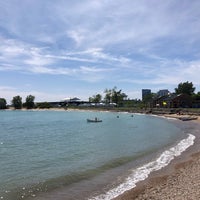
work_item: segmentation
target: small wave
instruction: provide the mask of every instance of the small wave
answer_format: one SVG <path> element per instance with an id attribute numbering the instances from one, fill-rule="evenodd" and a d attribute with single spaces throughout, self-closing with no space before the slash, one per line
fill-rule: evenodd
<path id="1" fill-rule="evenodd" d="M 136 169 L 132 170 L 132 172 L 126 180 L 121 184 L 114 188 L 110 190 L 106 193 L 92 198 L 89 200 L 100 200 L 104 199 L 105 200 L 109 200 L 115 198 L 120 195 L 126 191 L 136 187 L 136 183 L 140 181 L 144 180 L 148 177 L 151 172 L 159 170 L 164 167 L 168 165 L 174 158 L 178 156 L 189 147 L 194 144 L 195 136 L 191 134 L 189 134 L 187 138 L 182 140 L 175 146 L 163 152 L 157 159 L 142 166 Z"/>

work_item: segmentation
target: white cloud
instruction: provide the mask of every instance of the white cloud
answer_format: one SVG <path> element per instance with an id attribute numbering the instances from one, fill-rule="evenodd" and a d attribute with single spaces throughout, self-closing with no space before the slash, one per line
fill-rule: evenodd
<path id="1" fill-rule="evenodd" d="M 101 48 L 90 48 L 83 51 L 81 51 L 67 52 L 67 56 L 61 57 L 64 59 L 74 60 L 86 62 L 101 63 L 110 64 L 116 67 L 120 65 L 121 67 L 121 65 L 125 66 L 131 63 L 131 59 L 123 56 L 116 56 L 109 53 L 103 52 L 105 51 Z"/>
<path id="2" fill-rule="evenodd" d="M 2 59 L 4 57 L 8 58 L 11 57 L 16 57 L 20 55 L 25 53 L 25 51 L 24 47 L 21 43 L 16 41 L 17 40 L 9 39 L 5 39 L 0 37 L 1 46 L 0 47 L 0 52 L 2 56 L 1 55 Z"/>
<path id="3" fill-rule="evenodd" d="M 80 67 L 80 71 L 82 71 L 84 73 L 95 73 L 104 72 L 111 71 L 111 69 L 99 68 L 95 67 L 82 66 Z"/>
<path id="4" fill-rule="evenodd" d="M 83 31 L 77 30 L 79 31 L 72 30 L 67 32 L 68 37 L 72 38 L 75 42 L 78 47 L 85 38 L 83 37 L 85 37 L 83 33 Z"/>
<path id="5" fill-rule="evenodd" d="M 52 64 L 54 63 L 53 59 L 47 58 L 43 56 L 31 56 L 31 57 L 25 60 L 24 59 L 24 63 L 29 65 L 36 66 L 40 66 L 45 65 L 43 66 L 47 65 Z"/>
<path id="6" fill-rule="evenodd" d="M 188 64 L 180 73 L 182 74 L 184 82 L 185 81 L 189 81 L 195 83 L 193 84 L 197 84 L 200 85 L 200 61 L 194 61 L 196 62 L 192 62 L 188 63 Z"/>
<path id="7" fill-rule="evenodd" d="M 29 72 L 30 72 L 38 74 L 53 74 L 51 75 L 56 74 L 57 70 L 55 69 L 50 68 L 42 66 L 32 66 L 26 70 Z"/>
<path id="8" fill-rule="evenodd" d="M 159 0 L 143 0 L 139 1 L 133 0 L 116 1 L 112 0 L 98 0 L 72 1 L 68 0 L 48 1 L 22 1 L 19 7 L 18 1 L 8 0 L 0 5 L 0 43 L 0 71 L 6 74 L 13 73 L 26 73 L 30 76 L 38 77 L 38 81 L 44 81 L 34 74 L 58 75 L 62 75 L 66 78 L 64 86 L 70 78 L 70 84 L 80 81 L 82 83 L 86 83 L 90 82 L 95 83 L 103 81 L 109 83 L 116 83 L 120 82 L 142 86 L 156 87 L 174 85 L 183 81 L 191 81 L 199 85 L 199 73 L 200 67 L 199 63 L 200 41 L 200 18 L 199 13 L 200 1 L 195 0 L 191 2 L 176 0 L 163 1 Z"/>
<path id="9" fill-rule="evenodd" d="M 167 14 L 168 4 L 166 3 L 158 4 L 154 2 L 143 1 L 139 3 L 135 1 L 124 1 L 123 3 L 114 1 L 102 1 L 102 3 L 98 2 L 97 6 L 92 5 L 91 1 L 83 3 L 79 1 L 79 6 L 72 6 L 70 11 L 64 9 L 63 5 L 60 5 L 59 10 L 60 15 L 64 22 L 69 26 L 69 19 L 73 25 L 73 27 L 67 26 L 68 30 L 72 37 L 76 41 L 80 44 L 80 40 L 83 45 L 92 47 L 99 46 L 104 47 L 107 45 L 111 45 L 117 44 L 128 41 L 134 44 L 138 44 L 138 42 L 150 41 L 158 37 L 164 36 L 168 35 L 171 29 L 171 26 L 169 22 L 170 15 Z M 166 24 L 163 26 L 161 25 Z"/>

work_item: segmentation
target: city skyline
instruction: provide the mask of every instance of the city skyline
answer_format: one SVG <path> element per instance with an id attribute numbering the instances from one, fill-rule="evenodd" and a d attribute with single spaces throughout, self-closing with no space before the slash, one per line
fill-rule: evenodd
<path id="1" fill-rule="evenodd" d="M 8 103 L 13 96 L 20 95 L 24 99 L 30 94 L 36 97 L 35 101 L 58 101 L 68 97 L 76 96 L 84 100 L 97 93 L 103 94 L 105 88 L 111 89 L 115 86 L 127 94 L 130 99 L 142 98 L 141 92 L 142 88 L 149 88 L 154 92 L 167 88 L 172 93 L 179 83 L 188 81 L 193 83 L 196 88 L 195 92 L 200 91 L 199 75 L 200 71 L 200 10 L 199 12 L 200 2 L 196 0 L 191 1 L 181 0 L 174 1 L 148 0 L 137 1 L 133 0 L 117 1 L 93 0 L 78 1 L 60 0 L 51 1 L 28 0 L 8 0 L 0 3 L 0 97 L 7 99 Z"/>

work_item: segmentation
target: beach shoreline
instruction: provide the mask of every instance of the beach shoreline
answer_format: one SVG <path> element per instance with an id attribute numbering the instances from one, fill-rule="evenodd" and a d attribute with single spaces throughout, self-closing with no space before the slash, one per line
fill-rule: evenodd
<path id="1" fill-rule="evenodd" d="M 157 171 L 152 172 L 147 179 L 136 184 L 136 187 L 130 190 L 125 192 L 121 195 L 113 199 L 116 200 L 139 200 L 150 199 L 161 200 L 168 199 L 179 200 L 190 199 L 194 200 L 196 199 L 200 199 L 200 194 L 199 190 L 200 186 L 200 152 L 199 148 L 200 142 L 200 118 L 198 117 L 197 119 L 190 122 L 182 122 L 185 123 L 189 123 L 195 127 L 197 131 L 195 140 L 193 145 L 191 146 L 179 156 L 174 158 L 169 165 Z M 162 117 L 179 119 L 180 115 L 175 114 L 171 115 L 162 115 Z M 182 117 L 188 117 L 188 115 L 182 115 Z"/>
<path id="2" fill-rule="evenodd" d="M 200 188 L 200 178 L 198 174 L 200 174 L 200 152 L 198 147 L 200 143 L 200 117 L 198 116 L 196 120 L 192 120 L 188 122 L 180 122 L 183 123 L 189 123 L 195 126 L 198 132 L 195 136 L 196 136 L 194 145 L 191 146 L 179 156 L 172 160 L 170 164 L 163 168 L 157 171 L 150 173 L 149 177 L 143 181 L 138 182 L 135 188 L 125 192 L 121 195 L 115 198 L 115 200 L 122 200 L 145 199 L 160 199 L 158 200 L 167 199 L 199 199 L 200 195 L 198 192 L 198 185 Z M 191 117 L 194 115 L 180 114 L 158 114 L 154 116 L 164 117 L 169 119 L 173 118 L 178 119 L 181 117 Z M 67 111 L 63 109 L 45 109 L 49 111 Z M 78 111 L 80 109 L 69 109 L 68 111 L 74 111 L 74 110 Z M 37 109 L 34 111 L 44 111 L 44 109 Z M 109 112 L 116 112 L 118 111 L 113 111 L 109 110 Z M 97 110 L 89 110 L 96 112 Z M 129 112 L 133 115 L 135 113 Z M 80 111 L 84 111 L 81 108 Z M 103 110 L 98 110 L 99 112 Z M 195 185 L 197 187 L 192 187 Z"/>

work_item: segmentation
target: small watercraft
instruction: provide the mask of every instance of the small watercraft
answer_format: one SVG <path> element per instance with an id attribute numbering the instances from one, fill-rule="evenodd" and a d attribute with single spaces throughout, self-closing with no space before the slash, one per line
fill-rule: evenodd
<path id="1" fill-rule="evenodd" d="M 87 119 L 87 122 L 101 122 L 103 121 L 97 118 L 94 119 Z"/>

